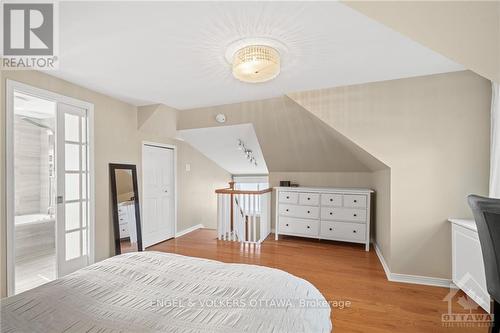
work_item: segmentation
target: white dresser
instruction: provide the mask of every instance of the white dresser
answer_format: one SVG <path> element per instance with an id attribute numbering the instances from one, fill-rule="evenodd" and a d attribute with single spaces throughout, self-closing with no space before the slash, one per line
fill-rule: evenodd
<path id="1" fill-rule="evenodd" d="M 370 238 L 371 202 L 371 195 L 374 191 L 370 189 L 350 188 L 277 187 L 276 188 L 276 225 L 275 236 L 277 240 L 279 235 L 288 235 L 360 243 L 365 244 L 365 250 L 369 251 Z"/>
<path id="2" fill-rule="evenodd" d="M 135 207 L 133 201 L 128 201 L 118 204 L 119 227 L 120 239 L 128 238 L 132 238 L 134 233 L 130 231 L 135 229 Z"/>
<path id="3" fill-rule="evenodd" d="M 485 310 L 490 313 L 490 297 L 487 291 L 485 271 L 481 247 L 476 225 L 474 220 L 462 219 L 448 219 L 452 224 L 452 277 L 453 283 L 461 289 L 471 298 Z"/>

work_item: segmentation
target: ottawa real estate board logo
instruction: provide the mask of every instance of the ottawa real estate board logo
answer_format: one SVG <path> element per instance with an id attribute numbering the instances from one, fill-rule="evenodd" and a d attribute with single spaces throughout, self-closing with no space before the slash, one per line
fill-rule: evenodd
<path id="1" fill-rule="evenodd" d="M 1 29 L 2 29 L 1 58 L 0 66 L 2 70 L 42 69 L 45 70 L 57 69 L 58 63 L 57 50 L 58 52 L 57 15 L 57 3 L 53 2 L 38 2 L 28 3 L 16 1 L 18 2 L 2 2 L 1 11 L 2 22 Z"/>

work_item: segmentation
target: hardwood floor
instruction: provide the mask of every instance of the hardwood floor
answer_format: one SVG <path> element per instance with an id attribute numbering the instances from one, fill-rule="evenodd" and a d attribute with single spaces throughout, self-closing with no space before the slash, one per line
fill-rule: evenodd
<path id="1" fill-rule="evenodd" d="M 365 252 L 363 246 L 354 244 L 312 240 L 290 237 L 282 237 L 276 242 L 272 234 L 259 248 L 234 242 L 217 241 L 215 230 L 200 229 L 178 238 L 152 246 L 148 250 L 161 251 L 234 263 L 242 263 L 262 265 L 281 269 L 309 281 L 319 289 L 327 300 L 338 301 L 351 301 L 351 307 L 332 308 L 332 320 L 335 333 L 352 332 L 374 333 L 381 332 L 423 332 L 427 333 L 442 332 L 488 332 L 487 328 L 476 323 L 469 327 L 445 327 L 440 317 L 448 312 L 448 303 L 443 300 L 450 291 L 446 288 L 434 287 L 392 282 L 388 281 L 375 251 Z M 459 291 L 453 298 L 452 313 L 485 313 L 480 309 L 466 310 L 456 301 L 465 295 Z M 469 308 L 474 308 L 475 303 L 470 304 Z"/>

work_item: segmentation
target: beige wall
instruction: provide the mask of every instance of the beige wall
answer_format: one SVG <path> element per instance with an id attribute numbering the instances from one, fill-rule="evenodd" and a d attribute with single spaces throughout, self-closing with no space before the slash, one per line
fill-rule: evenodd
<path id="1" fill-rule="evenodd" d="M 350 140 L 315 117 L 302 107 L 287 97 L 224 105 L 180 111 L 178 115 L 178 130 L 184 129 L 222 126 L 214 120 L 218 113 L 226 114 L 226 122 L 223 126 L 247 123 L 252 123 L 259 141 L 265 161 L 269 171 L 332 172 L 364 172 L 386 168 L 386 166 L 354 144 Z"/>
<path id="2" fill-rule="evenodd" d="M 110 206 L 110 187 L 108 163 L 119 163 L 136 164 L 140 176 L 141 148 L 141 140 L 147 140 L 178 144 L 179 186 L 203 186 L 210 182 L 214 182 L 205 192 L 192 189 L 185 189 L 179 194 L 178 205 L 179 222 L 178 231 L 201 222 L 213 227 L 216 216 L 215 210 L 206 208 L 210 202 L 209 193 L 213 194 L 212 188 L 229 180 L 229 175 L 205 158 L 198 152 L 184 144 L 172 140 L 176 121 L 175 117 L 176 111 L 165 107 L 160 107 L 162 112 L 150 112 L 155 116 L 156 126 L 147 125 L 148 117 L 139 117 L 137 107 L 42 73 L 30 71 L 2 71 L 1 108 L 1 145 L 0 182 L 1 188 L 0 213 L 2 223 L 0 225 L 0 259 L 1 295 L 6 296 L 6 223 L 5 200 L 5 91 L 4 87 L 5 79 L 11 79 L 78 99 L 94 103 L 95 174 L 96 194 L 96 225 L 95 256 L 97 261 L 108 257 L 114 252 Z M 185 162 L 192 162 L 192 171 L 185 176 L 179 167 Z M 202 220 L 197 220 L 201 215 L 200 210 L 206 214 Z M 211 179 L 205 180 L 207 173 L 211 173 Z M 142 127 L 138 131 L 138 121 L 142 122 Z M 189 206 L 189 211 L 184 215 L 184 208 Z M 189 196 L 193 194 L 199 195 L 193 199 Z M 191 204 L 185 204 L 188 199 Z"/>
<path id="3" fill-rule="evenodd" d="M 139 142 L 150 141 L 176 145 L 177 149 L 178 208 L 178 217 L 177 230 L 181 231 L 197 224 L 202 224 L 208 228 L 216 228 L 217 206 L 217 199 L 214 191 L 218 188 L 226 188 L 231 178 L 231 174 L 221 168 L 187 143 L 174 139 L 178 112 L 171 108 L 161 105 L 138 107 Z M 186 164 L 190 164 L 190 171 L 186 171 Z"/>
<path id="4" fill-rule="evenodd" d="M 488 194 L 491 85 L 489 81 L 469 71 L 389 81 L 299 93 L 289 95 L 305 108 L 390 167 L 390 187 L 385 189 L 390 198 L 390 220 L 389 229 L 377 230 L 377 235 L 390 233 L 390 238 L 383 241 L 389 247 L 389 265 L 392 272 L 397 273 L 449 278 L 451 274 L 450 235 L 449 217 L 467 217 L 471 215 L 466 203 L 466 196 L 471 193 Z"/>
<path id="5" fill-rule="evenodd" d="M 345 4 L 373 19 L 411 38 L 417 42 L 492 80 L 500 83 L 500 1 L 344 1 Z"/>

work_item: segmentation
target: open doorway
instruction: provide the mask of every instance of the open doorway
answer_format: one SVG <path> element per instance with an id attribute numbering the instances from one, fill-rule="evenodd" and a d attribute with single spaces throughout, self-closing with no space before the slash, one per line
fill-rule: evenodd
<path id="1" fill-rule="evenodd" d="M 55 238 L 56 233 L 55 224 L 55 199 L 56 195 L 55 182 L 55 129 L 56 105 L 54 101 L 47 100 L 15 91 L 14 96 L 14 144 L 15 148 L 14 161 L 14 177 L 15 215 L 14 219 L 15 261 L 15 294 L 31 289 L 54 279 L 56 275 Z"/>
<path id="2" fill-rule="evenodd" d="M 91 128 L 89 118 L 93 105 L 9 80 L 6 93 L 7 107 L 7 248 L 8 292 L 10 296 L 36 287 L 90 264 L 93 260 L 93 197 L 91 139 Z"/>

